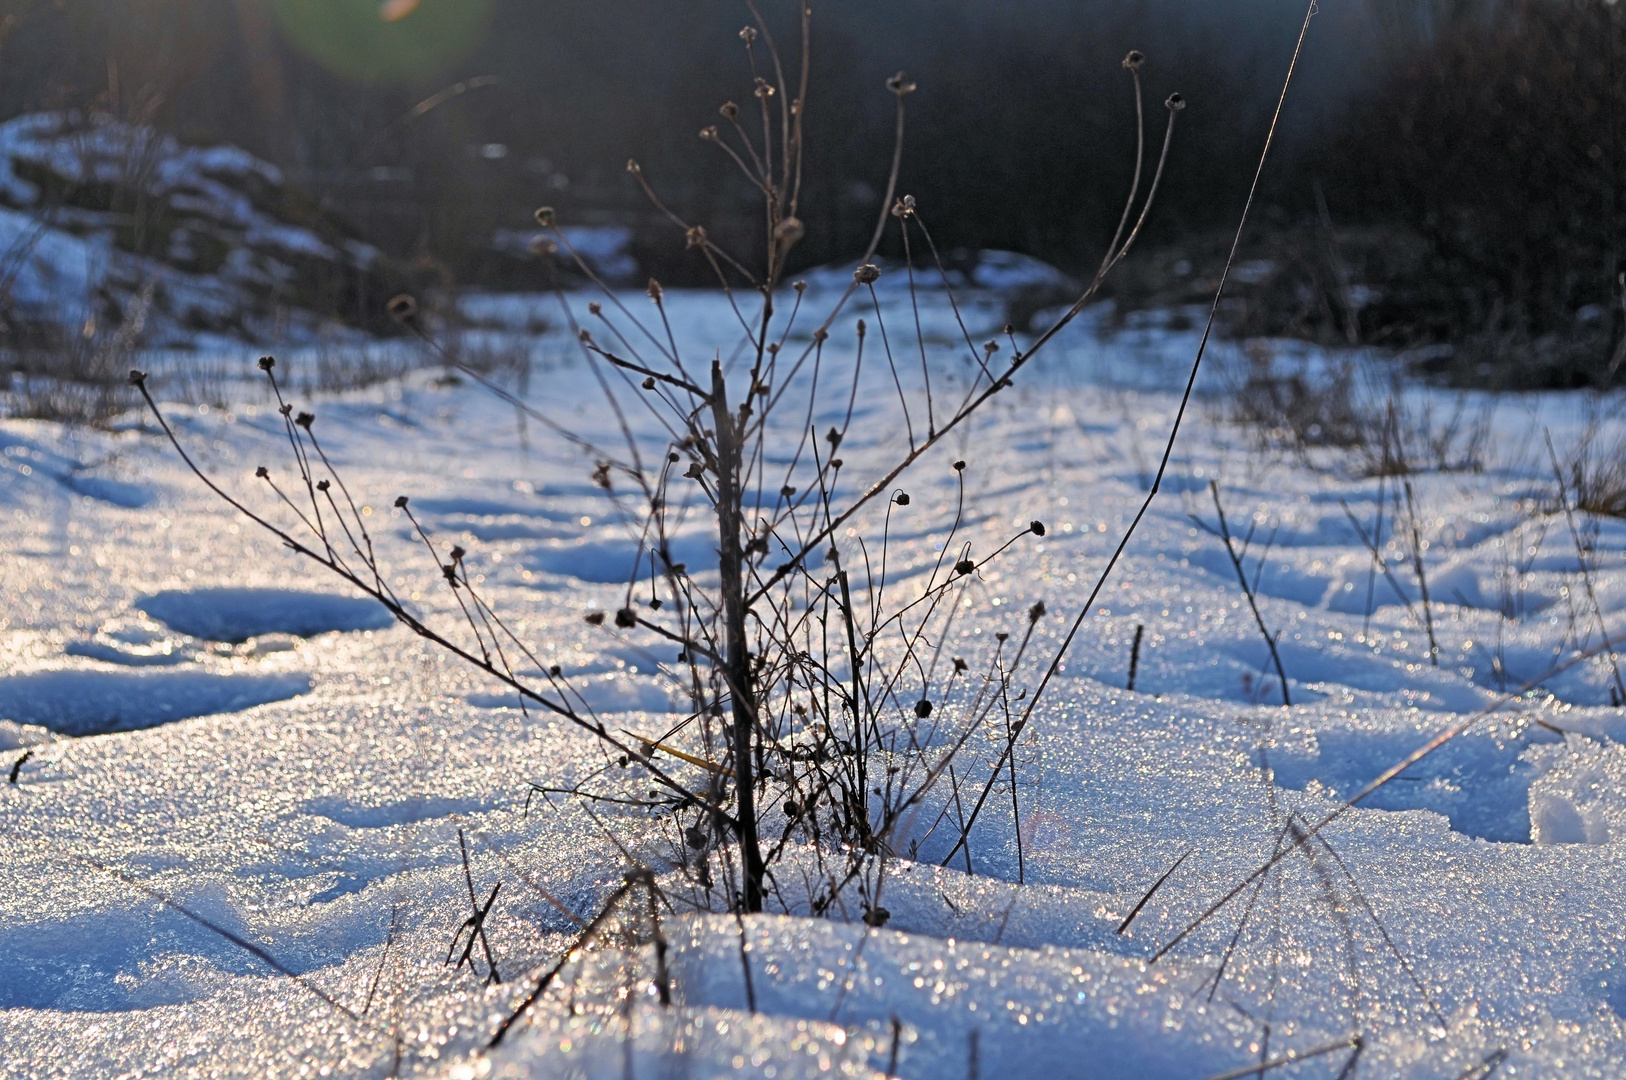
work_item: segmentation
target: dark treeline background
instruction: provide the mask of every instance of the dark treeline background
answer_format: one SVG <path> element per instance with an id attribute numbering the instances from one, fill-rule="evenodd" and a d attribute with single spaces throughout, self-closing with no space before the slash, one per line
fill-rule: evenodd
<path id="1" fill-rule="evenodd" d="M 433 264 L 456 281 L 523 285 L 489 251 L 495 229 L 528 227 L 531 208 L 548 202 L 565 222 L 634 224 L 641 263 L 672 283 L 700 280 L 677 232 L 666 233 L 624 170 L 632 155 L 667 200 L 719 236 L 745 236 L 757 220 L 750 189 L 722 153 L 696 138 L 726 99 L 751 106 L 751 71 L 738 32 L 751 13 L 728 0 L 0 0 L 0 108 L 6 117 L 44 108 L 96 109 L 155 124 L 193 142 L 233 142 L 283 166 L 289 178 L 395 258 Z M 1303 272 L 1280 285 L 1287 302 L 1258 307 L 1288 332 L 1396 341 L 1559 338 L 1605 368 L 1620 324 L 1617 105 L 1626 73 L 1620 13 L 1606 0 L 1322 0 L 1265 187 L 1259 251 Z M 921 87 L 912 97 L 902 181 L 943 247 L 1018 249 L 1079 273 L 1094 264 L 1115 223 L 1134 160 L 1133 98 L 1120 59 L 1131 47 L 1145 52 L 1149 142 L 1160 138 L 1169 91 L 1188 99 L 1147 245 L 1171 256 L 1128 278 L 1126 295 L 1177 297 L 1178 287 L 1147 276 L 1177 257 L 1205 268 L 1222 254 L 1217 237 L 1240 209 L 1304 12 L 1296 0 L 820 0 L 815 6 L 801 266 L 852 257 L 872 227 L 890 155 L 893 103 L 883 81 L 901 68 Z M 1358 311 L 1304 298 L 1306 273 L 1312 291 L 1354 277 L 1379 287 Z M 792 0 L 759 0 L 789 66 L 798 37 Z M 1339 231 L 1332 245 L 1311 235 L 1329 223 Z"/>

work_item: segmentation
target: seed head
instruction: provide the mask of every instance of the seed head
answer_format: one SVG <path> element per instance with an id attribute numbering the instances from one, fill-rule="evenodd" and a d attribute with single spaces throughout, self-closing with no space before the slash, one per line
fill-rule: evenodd
<path id="1" fill-rule="evenodd" d="M 793 496 L 796 492 L 796 487 L 790 485 L 786 485 L 781 488 L 780 493 L 782 497 L 789 498 Z"/>
<path id="2" fill-rule="evenodd" d="M 953 663 L 955 672 L 959 673 L 963 673 L 967 671 L 969 667 L 968 663 L 961 657 L 955 657 Z"/>
<path id="3" fill-rule="evenodd" d="M 541 257 L 553 256 L 558 250 L 558 246 L 555 242 L 543 235 L 535 235 L 528 241 L 527 248 L 534 255 Z"/>
<path id="4" fill-rule="evenodd" d="M 799 296 L 804 293 L 807 287 L 807 283 L 803 280 L 793 281 L 792 288 Z"/>
<path id="5" fill-rule="evenodd" d="M 870 284 L 876 281 L 881 275 L 879 268 L 871 263 L 866 263 L 859 266 L 854 272 L 854 280 L 860 284 Z"/>
<path id="6" fill-rule="evenodd" d="M 686 229 L 686 248 L 703 247 L 708 243 L 707 233 L 703 226 L 696 225 Z"/>
<path id="7" fill-rule="evenodd" d="M 629 159 L 627 163 L 626 170 L 630 173 L 636 175 L 641 175 L 641 168 L 635 159 Z"/>
<path id="8" fill-rule="evenodd" d="M 308 412 L 300 412 L 295 418 L 295 423 L 309 431 L 315 419 L 314 414 Z"/>
<path id="9" fill-rule="evenodd" d="M 957 472 L 962 472 L 966 467 L 966 462 L 963 460 L 958 460 L 953 463 L 953 469 Z"/>
<path id="10" fill-rule="evenodd" d="M 731 101 L 726 101 L 719 109 L 720 114 L 731 120 L 736 119 L 738 114 L 738 108 L 737 104 Z"/>
<path id="11" fill-rule="evenodd" d="M 641 384 L 645 390 L 654 390 L 656 385 L 656 380 L 652 377 L 646 377 Z"/>
<path id="12" fill-rule="evenodd" d="M 775 91 L 774 87 L 761 77 L 756 77 L 754 93 L 759 99 L 765 99 L 774 95 Z"/>
<path id="13" fill-rule="evenodd" d="M 757 32 L 752 26 L 745 26 L 739 33 L 739 37 L 748 47 L 753 44 L 757 36 Z"/>
<path id="14" fill-rule="evenodd" d="M 625 629 L 634 627 L 637 622 L 637 617 L 635 612 L 629 608 L 622 608 L 617 611 L 615 615 L 615 626 Z"/>
<path id="15" fill-rule="evenodd" d="M 263 479 L 269 479 L 269 471 L 266 466 L 258 466 L 255 472 L 255 477 Z"/>
<path id="16" fill-rule="evenodd" d="M 915 704 L 914 709 L 915 715 L 919 718 L 923 719 L 930 716 L 934 707 L 933 703 L 928 699 L 922 698 Z"/>
<path id="17" fill-rule="evenodd" d="M 970 559 L 964 559 L 959 561 L 955 565 L 955 570 L 960 576 L 968 575 L 975 571 L 976 565 L 974 561 Z"/>
<path id="18" fill-rule="evenodd" d="M 909 79 L 904 71 L 900 71 L 886 81 L 887 88 L 900 97 L 913 92 L 917 89 L 917 85 Z"/>
<path id="19" fill-rule="evenodd" d="M 897 506 L 903 507 L 910 506 L 911 498 L 907 492 L 899 492 L 895 497 L 894 501 Z"/>
<path id="20" fill-rule="evenodd" d="M 275 361 L 273 357 L 269 356 L 262 356 L 258 361 L 258 365 L 259 369 L 266 372 L 270 372 L 275 367 Z"/>
<path id="21" fill-rule="evenodd" d="M 409 497 L 402 495 L 396 498 L 393 505 L 397 508 L 407 508 L 409 501 Z"/>
<path id="22" fill-rule="evenodd" d="M 538 224 L 544 228 L 552 228 L 555 224 L 555 211 L 553 207 L 549 206 L 543 206 L 536 209 L 533 216 Z"/>
<path id="23" fill-rule="evenodd" d="M 1046 614 L 1046 606 L 1042 600 L 1040 600 L 1030 607 L 1028 614 L 1031 623 L 1035 623 Z"/>
<path id="24" fill-rule="evenodd" d="M 1167 108 L 1172 112 L 1178 112 L 1182 110 L 1186 107 L 1186 101 L 1180 93 L 1176 92 L 1169 96 L 1165 103 Z"/>
<path id="25" fill-rule="evenodd" d="M 708 125 L 700 130 L 699 137 L 704 141 L 710 141 L 715 142 L 720 141 L 717 127 L 714 125 Z"/>
<path id="26" fill-rule="evenodd" d="M 555 678 L 562 676 L 562 669 L 560 665 L 555 664 L 550 666 L 549 671 L 549 675 Z"/>
<path id="27" fill-rule="evenodd" d="M 588 305 L 589 313 L 595 317 L 601 315 L 602 309 L 602 305 L 597 301 L 591 301 Z"/>
<path id="28" fill-rule="evenodd" d="M 322 479 L 315 484 L 317 490 L 326 493 L 330 488 L 330 482 L 326 479 Z"/>
<path id="29" fill-rule="evenodd" d="M 1136 71 L 1141 67 L 1145 59 L 1144 54 L 1137 50 L 1131 50 L 1124 58 L 1121 65 L 1127 70 Z"/>
<path id="30" fill-rule="evenodd" d="M 1036 536 L 1041 538 L 1045 536 L 1047 531 L 1043 522 L 1036 520 L 1030 522 L 1030 531 Z"/>
<path id="31" fill-rule="evenodd" d="M 663 297 L 663 289 L 659 282 L 652 277 L 648 281 L 646 292 L 650 299 L 656 303 L 660 303 Z"/>
<path id="32" fill-rule="evenodd" d="M 588 614 L 584 619 L 588 624 L 596 626 L 602 625 L 605 617 L 605 613 L 601 611 L 595 611 Z"/>
<path id="33" fill-rule="evenodd" d="M 130 385 L 139 387 L 143 386 L 147 376 L 145 372 L 131 368 L 128 378 Z"/>
<path id="34" fill-rule="evenodd" d="M 395 296 L 388 301 L 387 310 L 390 316 L 397 321 L 404 324 L 413 320 L 418 312 L 418 303 L 411 295 L 403 293 Z"/>

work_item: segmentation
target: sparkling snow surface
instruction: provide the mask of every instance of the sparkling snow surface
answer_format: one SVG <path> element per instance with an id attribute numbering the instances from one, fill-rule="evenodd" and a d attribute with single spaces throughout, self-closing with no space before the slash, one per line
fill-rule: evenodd
<path id="1" fill-rule="evenodd" d="M 0 774 L 0 831 L 0 1076 L 877 1076 L 983 1076 L 1201 1077 L 1361 1038 L 1359 1064 L 1343 1076 L 1622 1076 L 1626 1067 L 1626 713 L 1610 706 L 1608 661 L 1579 662 L 1475 725 L 1323 832 L 1339 861 L 1296 854 L 1154 965 L 1148 958 L 1273 851 L 1273 812 L 1318 819 L 1412 749 L 1568 658 L 1596 627 L 1540 442 L 1544 425 L 1561 448 L 1577 438 L 1582 410 L 1564 396 L 1501 399 L 1485 470 L 1414 477 L 1440 663 L 1431 667 L 1405 544 L 1390 548 L 1366 618 L 1370 560 L 1343 506 L 1371 530 L 1379 485 L 1331 457 L 1313 469 L 1225 418 L 1229 347 L 1217 347 L 1159 496 L 1019 746 L 1024 885 L 1008 801 L 993 800 L 949 870 L 947 828 L 917 827 L 918 859 L 887 867 L 884 930 L 836 917 L 665 914 L 674 1007 L 655 1001 L 647 947 L 607 943 L 584 952 L 494 1053 L 489 1036 L 578 932 L 622 881 L 627 859 L 575 801 L 531 797 L 527 781 L 562 786 L 604 760 L 589 737 L 432 649 L 228 511 L 135 416 L 114 434 L 19 422 L 0 424 Z M 637 547 L 614 503 L 589 480 L 594 462 L 482 390 L 424 376 L 402 385 L 307 403 L 403 599 L 455 629 L 457 605 L 393 501 L 403 493 L 442 547 L 460 543 L 500 613 L 614 727 L 643 734 L 685 706 L 671 645 L 583 620 L 622 606 Z M 892 511 L 889 589 L 920 588 L 949 533 L 963 457 L 966 519 L 954 541 L 984 557 L 1034 518 L 1048 525 L 975 575 L 943 651 L 985 667 L 999 632 L 1021 632 L 1035 600 L 1047 603 L 1032 655 L 1047 659 L 1148 488 L 1196 337 L 1149 318 L 1103 337 L 1072 329 L 980 417 L 901 478 L 913 505 Z M 291 523 L 252 475 L 259 464 L 297 483 L 275 406 L 246 374 L 225 407 L 168 406 L 170 420 L 203 469 L 253 509 Z M 618 430 L 572 340 L 555 332 L 529 340 L 532 404 L 613 449 Z M 905 445 L 891 374 L 872 350 L 844 454 L 843 488 L 866 485 Z M 1219 480 L 1234 531 L 1255 530 L 1248 566 L 1290 679 L 1289 709 L 1223 546 L 1187 516 L 1214 521 L 1209 480 Z M 486 925 L 503 983 L 443 963 L 469 905 L 457 831 L 467 839 L 474 891 L 503 883 Z M 1614 637 L 1626 636 L 1626 525 L 1586 520 L 1597 603 Z M 732 356 L 741 332 L 725 302 L 673 292 L 667 298 L 687 357 Z M 941 410 L 969 366 L 941 293 L 920 305 Z M 660 871 L 661 819 L 598 808 L 598 821 Z M 677 558 L 703 565 L 711 535 L 697 507 L 677 532 Z M 971 295 L 961 303 L 978 346 L 1004 321 L 996 299 Z M 1334 1078 L 1350 1060 L 1348 1046 L 1266 1074 Z M 824 386 L 813 421 L 822 431 L 846 410 L 847 384 Z M 894 287 L 883 311 L 895 352 L 914 314 Z M 865 302 L 836 321 L 825 364 L 849 349 Z M 1192 851 L 1121 937 L 1114 930 L 1154 880 Z M 787 407 L 769 460 L 789 458 L 801 419 Z M 1124 690 L 1130 642 L 1145 627 L 1136 691 Z M 918 358 L 899 370 L 919 426 Z M 777 873 L 788 882 L 813 862 L 794 847 Z M 511 300 L 558 325 L 551 299 Z M 980 781 L 992 744 L 965 759 Z M 1032 687 L 1042 669 L 1030 658 L 1015 685 Z"/>

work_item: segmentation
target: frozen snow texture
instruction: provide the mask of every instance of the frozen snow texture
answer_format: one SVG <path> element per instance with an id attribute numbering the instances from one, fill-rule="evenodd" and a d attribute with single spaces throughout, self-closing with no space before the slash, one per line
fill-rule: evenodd
<path id="1" fill-rule="evenodd" d="M 776 877 L 790 911 L 743 920 L 756 1016 L 745 993 L 740 922 L 687 912 L 680 876 L 664 875 L 674 1010 L 656 1004 L 650 939 L 632 932 L 583 952 L 494 1055 L 482 1049 L 499 1023 L 622 882 L 626 850 L 661 867 L 665 823 L 634 806 L 581 804 L 556 790 L 588 782 L 635 801 L 647 787 L 577 733 L 328 589 L 334 582 L 240 526 L 150 437 L 4 424 L 0 528 L 7 554 L 0 620 L 0 823 L 8 847 L 0 873 L 0 1075 L 389 1075 L 519 1075 L 670 1076 L 874 1074 L 888 1067 L 897 1017 L 898 1076 L 950 1080 L 967 1075 L 974 1032 L 981 1075 L 1196 1077 L 1364 1034 L 1359 1076 L 1457 1077 L 1499 1066 L 1507 1076 L 1626 1075 L 1626 765 L 1609 661 L 1578 663 L 1406 772 L 1322 834 L 1342 864 L 1293 852 L 1242 923 L 1246 895 L 1155 965 L 1148 958 L 1270 853 L 1286 814 L 1312 822 L 1443 727 L 1473 715 L 1595 639 L 1573 545 L 1542 493 L 1543 470 L 1510 454 L 1478 474 L 1414 475 L 1441 663 L 1432 665 L 1405 537 L 1383 537 L 1399 589 L 1377 575 L 1341 504 L 1373 528 L 1379 481 L 1262 453 L 1216 409 L 1193 412 L 1159 500 L 1066 660 L 1018 755 L 1021 831 L 1001 787 L 948 868 L 956 811 L 942 792 L 901 837 L 882 892 L 888 925 L 864 927 L 858 903 L 808 918 L 814 854 L 794 831 Z M 619 731 L 652 738 L 682 718 L 676 648 L 583 620 L 624 605 L 637 546 L 583 455 L 530 426 L 523 452 L 513 410 L 476 390 L 417 381 L 316 402 L 325 447 L 342 468 L 401 596 L 441 625 L 462 626 L 456 603 L 393 500 L 405 492 L 440 545 L 466 546 L 466 564 L 536 656 Z M 1147 316 L 1104 338 L 1085 319 L 956 445 L 902 477 L 913 503 L 891 519 L 888 589 L 918 590 L 946 543 L 962 479 L 970 512 L 960 534 L 979 557 L 1039 517 L 1049 529 L 973 575 L 943 654 L 980 668 L 1037 599 L 1047 603 L 1033 655 L 1047 656 L 1143 496 L 1193 334 Z M 180 436 L 227 488 L 268 514 L 285 514 L 252 474 L 286 447 L 279 417 L 236 387 L 231 410 L 171 409 Z M 533 403 L 608 441 L 618 428 L 561 333 L 541 337 Z M 1258 523 L 1247 565 L 1294 694 L 1288 709 L 1228 557 L 1187 515 L 1212 519 L 1206 484 L 1216 477 L 1234 520 Z M 885 364 L 860 389 L 841 483 L 862 484 L 902 444 Z M 1611 635 L 1626 604 L 1626 531 L 1601 522 L 1588 561 Z M 454 932 L 500 881 L 488 927 L 503 983 L 443 963 Z M 1549 425 L 1561 447 L 1579 425 L 1573 398 L 1507 400 L 1499 421 L 1509 447 Z M 668 292 L 683 343 L 732 342 L 727 303 Z M 674 557 L 704 567 L 711 540 L 698 513 L 674 541 Z M 961 308 L 978 341 L 1004 324 L 1003 304 L 991 294 Z M 935 292 L 921 300 L 930 340 L 957 340 L 953 313 Z M 196 710 L 197 720 L 82 738 L 102 718 L 118 726 Z M 1331 1080 L 1349 1059 L 1344 1050 L 1276 1073 Z M 887 325 L 909 325 L 908 293 L 883 276 Z M 178 911 L 179 906 L 261 950 L 302 984 Z M 1115 930 L 1159 877 L 1191 851 L 1122 935 Z M 819 431 L 842 418 L 846 388 L 814 410 Z M 1145 627 L 1135 692 L 1124 689 L 1136 627 Z M 944 737 L 967 702 L 938 694 Z M 834 327 L 825 357 L 850 346 L 851 325 Z M 841 536 L 843 565 L 863 564 L 856 537 Z M 933 350 L 945 381 L 966 366 Z"/>
<path id="2" fill-rule="evenodd" d="M 137 600 L 138 609 L 179 633 L 206 640 L 237 644 L 262 635 L 283 634 L 307 637 L 332 631 L 354 631 L 380 629 L 393 625 L 393 617 L 373 601 L 363 598 L 285 589 L 220 588 L 200 590 L 169 590 Z"/>
<path id="3" fill-rule="evenodd" d="M 160 672 L 148 673 L 63 670 L 38 672 L 0 677 L 0 718 L 42 726 L 63 735 L 83 736 L 141 729 L 193 717 L 235 711 L 308 693 L 311 683 L 306 676 L 292 674 L 264 675 L 213 674 L 201 672 Z"/>

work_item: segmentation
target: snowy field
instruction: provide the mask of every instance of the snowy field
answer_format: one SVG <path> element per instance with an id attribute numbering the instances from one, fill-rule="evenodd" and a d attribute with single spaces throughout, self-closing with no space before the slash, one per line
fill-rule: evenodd
<path id="1" fill-rule="evenodd" d="M 648 942 L 610 938 L 574 956 L 496 1051 L 485 1044 L 640 861 L 666 874 L 667 820 L 642 809 L 543 793 L 602 773 L 606 754 L 588 737 L 428 645 L 227 510 L 136 413 L 111 432 L 0 423 L 0 772 L 0 1007 L 0 1073 L 9 1076 L 871 1076 L 1312 1077 L 1626 1076 L 1626 721 L 1599 635 L 1626 635 L 1626 522 L 1562 513 L 1542 432 L 1564 453 L 1582 436 L 1583 405 L 1564 395 L 1466 402 L 1494 416 L 1481 470 L 1422 471 L 1411 478 L 1414 513 L 1395 522 L 1396 480 L 1363 475 L 1349 455 L 1268 450 L 1228 406 L 1243 352 L 1217 346 L 1159 495 L 1016 748 L 1020 830 L 1003 787 L 949 863 L 952 809 L 939 793 L 884 876 L 885 926 L 866 926 L 856 909 L 735 917 L 674 907 L 663 914 L 673 1005 L 659 1004 Z M 306 403 L 402 594 L 427 617 L 458 619 L 457 601 L 397 507 L 401 494 L 441 545 L 460 544 L 493 605 L 611 728 L 644 738 L 686 707 L 672 644 L 585 617 L 622 608 L 637 544 L 586 456 L 480 387 L 427 368 L 406 381 Z M 979 671 L 1040 600 L 1048 607 L 1012 689 L 1033 685 L 1150 485 L 1197 336 L 1160 316 L 1107 332 L 1087 315 L 971 423 L 899 479 L 913 501 L 890 518 L 891 588 L 923 589 L 949 535 L 965 460 L 963 541 L 981 558 L 1035 518 L 1048 525 L 966 580 L 940 653 Z M 244 354 L 227 403 L 165 406 L 189 453 L 249 508 L 292 524 L 253 474 L 292 475 L 282 421 Z M 616 424 L 568 333 L 525 337 L 529 403 L 576 430 L 613 440 Z M 862 485 L 899 447 L 892 376 L 877 362 L 859 392 L 842 476 Z M 739 326 L 717 296 L 668 294 L 677 336 L 693 354 L 732 356 Z M 1441 731 L 1473 723 L 1301 846 L 1277 847 Z M 1210 481 L 1217 481 L 1260 616 L 1277 641 L 1291 706 L 1217 527 Z M 478 311 L 489 325 L 559 321 L 551 300 L 488 298 Z M 484 951 L 456 966 L 464 922 L 500 882 L 483 925 L 501 983 L 488 984 Z M 1154 963 L 1151 959 L 1279 849 L 1287 855 Z M 954 340 L 952 313 L 936 294 L 920 309 L 928 344 Z M 996 295 L 964 303 L 979 341 L 1005 321 Z M 695 512 L 675 542 L 697 564 L 715 537 Z M 1449 416 L 1458 398 L 1417 389 L 1407 407 Z M 937 703 L 950 732 L 971 696 L 964 683 Z M 819 398 L 814 427 L 840 422 L 846 390 Z M 966 759 L 979 787 L 1000 746 L 988 741 Z M 777 873 L 784 879 L 816 857 L 795 839 Z M 635 797 L 644 784 L 617 769 L 605 785 Z M 888 326 L 907 324 L 907 298 L 890 291 Z M 831 348 L 850 348 L 853 311 L 832 329 Z M 161 403 L 172 358 L 148 365 Z M 1121 934 L 1116 929 L 1171 866 L 1176 867 Z M 941 360 L 943 380 L 964 379 L 962 357 Z M 1284 343 L 1280 362 L 1327 361 Z M 777 838 L 786 819 L 768 807 L 763 832 Z M 1357 528 L 1380 540 L 1381 573 Z"/>

